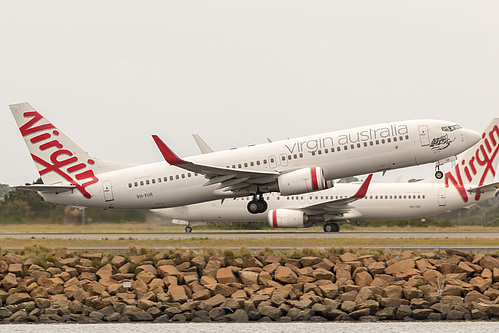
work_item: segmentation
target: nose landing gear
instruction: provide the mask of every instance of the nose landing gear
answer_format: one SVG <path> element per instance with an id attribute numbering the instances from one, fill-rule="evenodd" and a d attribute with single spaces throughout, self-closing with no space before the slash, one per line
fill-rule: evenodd
<path id="1" fill-rule="evenodd" d="M 435 167 L 435 177 L 438 179 L 442 179 L 444 175 L 442 171 L 439 170 L 440 166 L 438 163 Z"/>

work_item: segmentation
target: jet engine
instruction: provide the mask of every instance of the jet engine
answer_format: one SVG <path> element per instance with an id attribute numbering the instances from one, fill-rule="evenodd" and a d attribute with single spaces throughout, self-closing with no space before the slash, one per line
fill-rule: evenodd
<path id="1" fill-rule="evenodd" d="M 279 209 L 275 210 L 268 211 L 268 222 L 270 227 L 275 228 L 288 228 L 309 227 L 313 225 L 309 220 L 308 216 L 304 213 L 300 211 L 296 210 L 286 209 Z"/>
<path id="2" fill-rule="evenodd" d="M 327 182 L 325 178 L 323 169 L 319 167 L 310 167 L 301 169 L 280 175 L 277 179 L 277 183 L 278 191 L 283 195 L 291 195 L 304 193 L 326 189 L 333 182 Z"/>

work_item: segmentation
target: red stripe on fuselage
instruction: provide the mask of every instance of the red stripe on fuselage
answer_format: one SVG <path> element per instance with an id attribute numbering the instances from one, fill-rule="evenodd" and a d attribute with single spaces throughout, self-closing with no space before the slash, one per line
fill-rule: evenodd
<path id="1" fill-rule="evenodd" d="M 272 219 L 273 227 L 276 228 L 277 228 L 277 210 L 273 210 L 272 215 Z"/>

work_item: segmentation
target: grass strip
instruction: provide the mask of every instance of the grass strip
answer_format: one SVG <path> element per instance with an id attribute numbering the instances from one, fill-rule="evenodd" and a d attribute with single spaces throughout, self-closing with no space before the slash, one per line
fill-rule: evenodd
<path id="1" fill-rule="evenodd" d="M 332 247 L 351 246 L 437 246 L 499 246 L 499 241 L 495 239 L 463 238 L 412 238 L 404 239 L 382 238 L 344 238 L 340 239 L 290 238 L 243 239 L 212 239 L 199 237 L 193 237 L 189 239 L 175 239 L 163 240 L 159 239 L 147 240 L 140 240 L 131 238 L 125 239 L 104 239 L 98 240 L 74 239 L 36 239 L 38 238 L 24 239 L 6 238 L 1 240 L 0 247 L 22 247 L 31 246 L 58 247 L 56 248 L 73 246 L 77 247 L 126 246 L 155 247 L 155 246 L 180 248 L 181 247 L 238 247 L 242 246 L 249 247 L 305 247 L 328 246 Z"/>

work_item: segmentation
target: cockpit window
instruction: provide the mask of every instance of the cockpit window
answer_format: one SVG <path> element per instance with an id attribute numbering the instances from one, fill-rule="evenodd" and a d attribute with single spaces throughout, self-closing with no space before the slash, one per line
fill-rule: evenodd
<path id="1" fill-rule="evenodd" d="M 452 132 L 454 131 L 463 128 L 459 125 L 456 124 L 454 125 L 442 127 L 442 130 L 446 132 Z"/>

